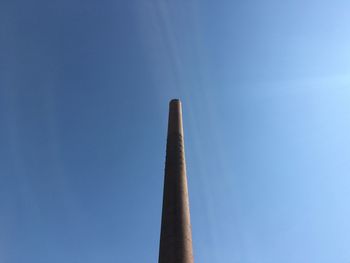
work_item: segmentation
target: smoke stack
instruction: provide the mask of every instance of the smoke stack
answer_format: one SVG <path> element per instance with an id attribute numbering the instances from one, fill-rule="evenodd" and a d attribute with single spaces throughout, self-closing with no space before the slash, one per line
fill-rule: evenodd
<path id="1" fill-rule="evenodd" d="M 190 219 L 189 202 L 188 195 L 184 146 L 181 101 L 176 99 L 170 101 L 169 110 L 168 130 L 167 141 L 166 156 L 162 215 L 159 258 L 159 263 L 193 263 L 192 239 Z"/>

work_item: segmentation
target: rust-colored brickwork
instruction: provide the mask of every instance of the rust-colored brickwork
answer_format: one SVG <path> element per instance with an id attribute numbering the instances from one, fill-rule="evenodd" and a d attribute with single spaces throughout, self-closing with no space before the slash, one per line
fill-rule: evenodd
<path id="1" fill-rule="evenodd" d="M 163 204 L 159 259 L 159 263 L 193 263 L 192 241 L 187 183 L 186 172 L 186 168 L 184 148 L 181 101 L 177 100 L 171 100 L 169 108 L 169 117 L 167 143 L 165 171 Z"/>

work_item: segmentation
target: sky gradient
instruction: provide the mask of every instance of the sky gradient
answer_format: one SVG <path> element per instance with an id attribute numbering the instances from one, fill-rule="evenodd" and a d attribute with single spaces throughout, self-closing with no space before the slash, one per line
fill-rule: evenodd
<path id="1" fill-rule="evenodd" d="M 102 0 L 98 1 L 60 0 L 0 0 L 0 263 L 124 263 L 157 262 L 158 258 L 168 105 L 170 98 L 182 99 L 194 252 L 195 262 L 203 263 L 350 263 L 350 223 L 350 2 L 343 0 L 276 0 L 220 1 Z"/>

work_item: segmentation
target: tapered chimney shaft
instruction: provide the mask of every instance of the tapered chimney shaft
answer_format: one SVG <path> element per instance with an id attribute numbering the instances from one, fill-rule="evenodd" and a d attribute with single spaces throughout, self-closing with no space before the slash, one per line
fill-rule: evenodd
<path id="1" fill-rule="evenodd" d="M 171 100 L 169 108 L 169 117 L 167 141 L 165 171 L 163 204 L 160 242 L 159 263 L 193 263 L 192 241 L 188 193 L 187 184 L 183 134 L 182 115 L 181 102 L 178 100 Z"/>

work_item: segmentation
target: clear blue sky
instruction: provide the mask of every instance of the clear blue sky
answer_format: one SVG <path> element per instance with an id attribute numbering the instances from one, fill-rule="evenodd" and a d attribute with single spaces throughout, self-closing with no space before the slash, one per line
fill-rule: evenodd
<path id="1" fill-rule="evenodd" d="M 179 97 L 183 103 L 186 149 L 195 260 L 199 263 L 350 263 L 350 5 L 348 0 L 268 0 L 226 1 L 92 0 L 0 0 L 0 263 L 124 263 L 157 262 L 158 255 L 168 100 Z"/>

